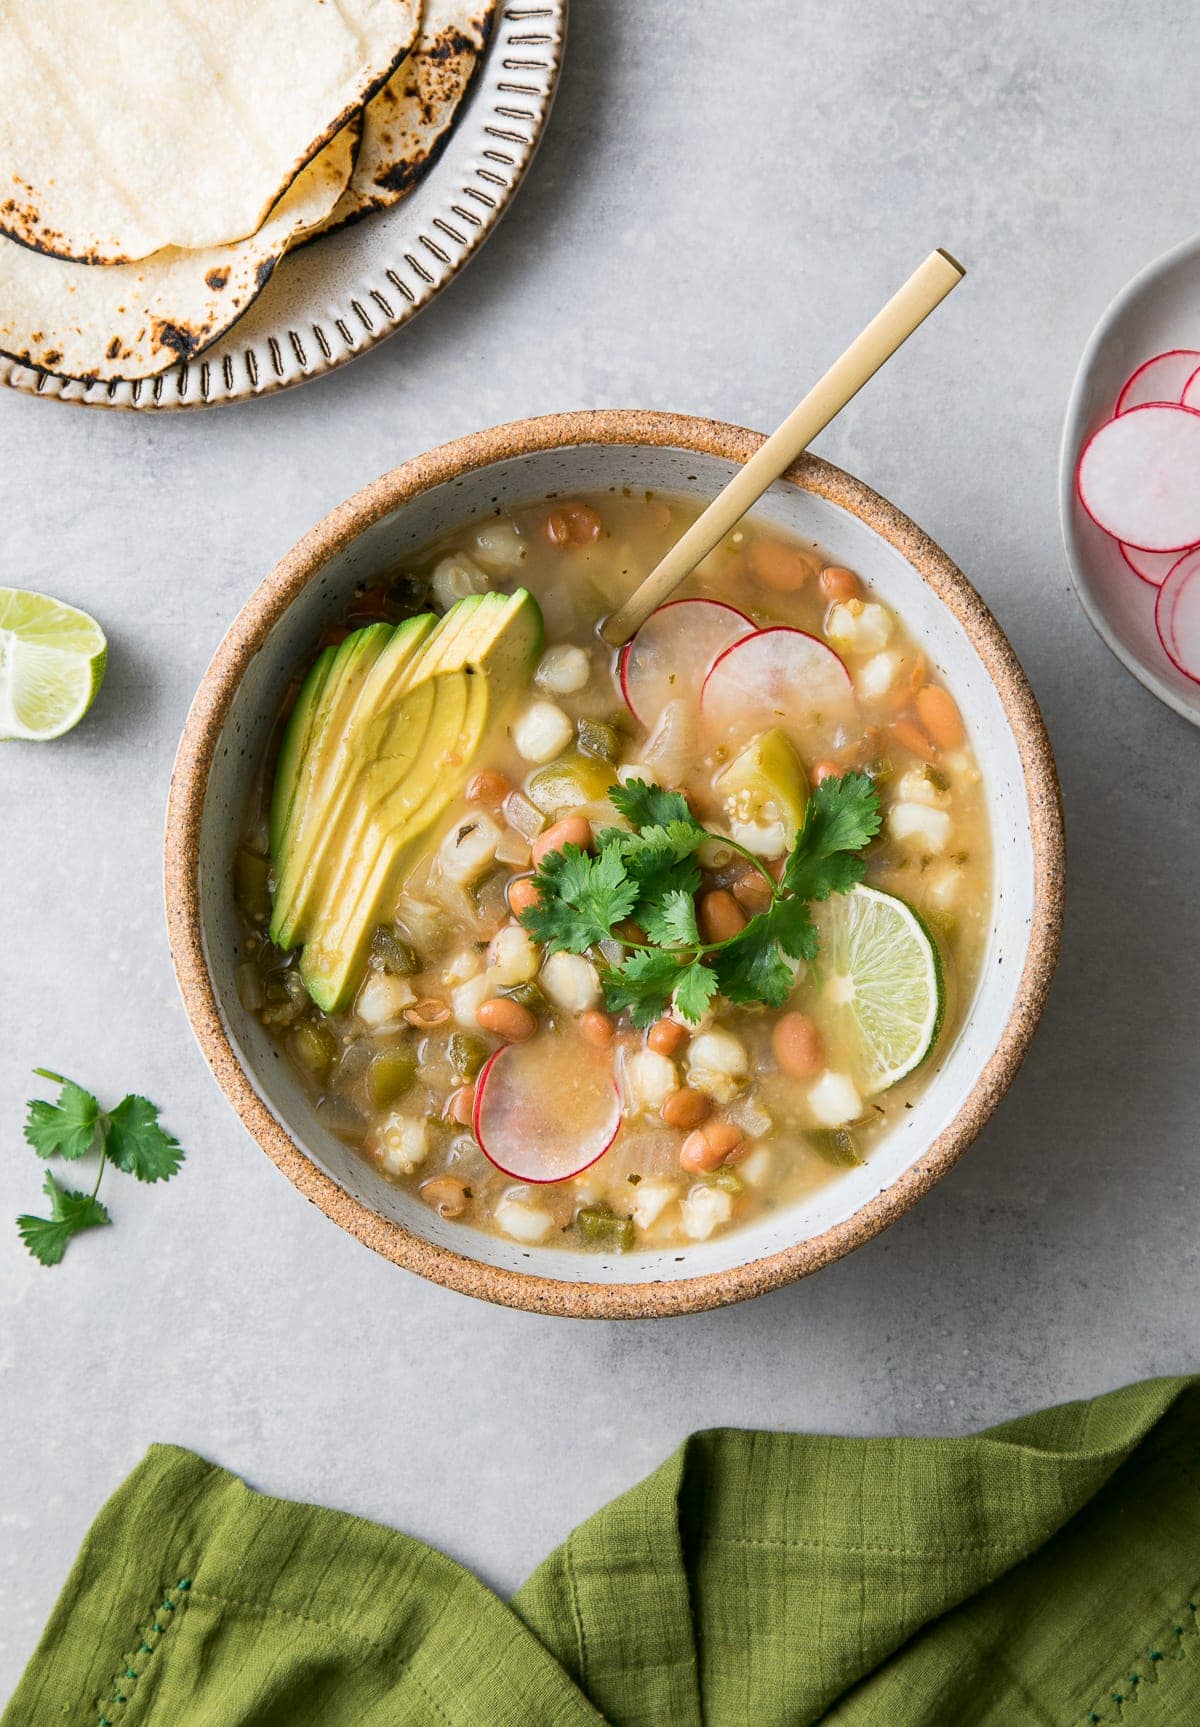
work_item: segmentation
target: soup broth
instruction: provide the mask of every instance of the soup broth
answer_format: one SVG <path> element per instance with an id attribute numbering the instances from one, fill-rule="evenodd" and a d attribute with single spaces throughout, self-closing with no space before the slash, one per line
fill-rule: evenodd
<path id="1" fill-rule="evenodd" d="M 692 499 L 617 493 L 549 501 L 468 524 L 402 562 L 393 579 L 361 591 L 314 652 L 333 650 L 289 690 L 235 858 L 234 885 L 243 927 L 239 991 L 304 1079 L 321 1122 L 442 1215 L 525 1242 L 606 1251 L 687 1245 L 799 1200 L 871 1153 L 922 1090 L 968 1010 L 985 953 L 991 912 L 991 854 L 984 787 L 957 705 L 903 620 L 857 574 L 751 517 L 705 560 L 676 597 L 709 604 L 661 608 L 622 656 L 608 650 L 597 630 L 700 511 Z M 380 863 L 384 910 L 347 982 L 313 984 L 310 948 L 271 940 L 292 868 L 275 831 L 307 793 L 303 772 L 279 802 L 298 726 L 286 723 L 348 639 L 426 612 L 442 615 L 471 595 L 529 590 L 544 620 L 544 637 L 501 714 L 483 728 L 469 761 L 451 749 L 428 782 L 457 788 L 388 877 Z M 877 794 L 880 829 L 864 850 L 865 882 L 811 906 L 820 941 L 814 958 L 792 959 L 786 999 L 776 1006 L 716 994 L 696 1018 L 669 1004 L 645 1027 L 612 997 L 613 970 L 653 943 L 625 922 L 582 952 L 554 951 L 524 922 L 541 899 L 532 872 L 569 843 L 587 860 L 629 821 L 611 787 L 639 784 L 678 791 L 709 832 L 690 864 L 700 967 L 720 965 L 720 945 L 773 905 L 798 834 L 838 784 Z M 416 718 L 397 728 L 384 713 L 370 762 L 339 780 L 326 818 L 309 821 L 321 846 L 333 830 L 350 833 L 342 891 L 371 835 L 375 776 L 407 745 Z"/>

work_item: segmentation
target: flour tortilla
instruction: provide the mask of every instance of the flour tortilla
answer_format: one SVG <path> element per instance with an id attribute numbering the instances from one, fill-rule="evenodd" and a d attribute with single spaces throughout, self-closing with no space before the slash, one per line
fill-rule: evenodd
<path id="1" fill-rule="evenodd" d="M 90 264 L 125 263 L 171 248 L 207 248 L 248 237 L 257 230 L 308 161 L 391 76 L 418 36 L 422 0 L 0 0 L 0 231 L 36 250 Z"/>
<path id="2" fill-rule="evenodd" d="M 432 162 L 450 130 L 479 65 L 492 28 L 498 0 L 425 0 L 421 30 L 411 53 L 364 111 L 364 136 L 351 183 L 333 213 L 310 238 L 316 238 L 402 199 Z"/>
<path id="3" fill-rule="evenodd" d="M 167 249 L 143 260 L 122 265 L 94 266 L 49 257 L 0 236 L 0 351 L 29 365 L 88 381 L 148 377 L 196 354 L 228 330 L 260 293 L 284 251 L 329 214 L 349 183 L 362 127 L 357 116 L 306 166 L 255 234 L 231 245 L 190 250 Z"/>

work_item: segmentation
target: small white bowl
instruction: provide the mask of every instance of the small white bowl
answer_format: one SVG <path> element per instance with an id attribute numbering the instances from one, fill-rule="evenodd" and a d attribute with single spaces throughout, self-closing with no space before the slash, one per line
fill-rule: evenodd
<path id="1" fill-rule="evenodd" d="M 1157 354 L 1175 348 L 1200 348 L 1200 239 L 1187 240 L 1143 269 L 1112 301 L 1092 333 L 1075 376 L 1065 421 L 1060 458 L 1060 507 L 1065 548 L 1072 580 L 1084 611 L 1102 639 L 1127 669 L 1154 695 L 1193 724 L 1200 726 L 1200 686 L 1174 666 L 1162 646 L 1155 627 L 1156 587 L 1138 577 L 1125 562 L 1117 544 L 1087 516 L 1076 492 L 1075 473 L 1081 450 L 1091 434 L 1112 415 L 1120 388 L 1137 366 Z"/>

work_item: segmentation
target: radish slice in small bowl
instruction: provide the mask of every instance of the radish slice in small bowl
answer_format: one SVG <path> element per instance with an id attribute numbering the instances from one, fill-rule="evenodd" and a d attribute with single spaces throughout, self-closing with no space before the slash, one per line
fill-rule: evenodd
<path id="1" fill-rule="evenodd" d="M 1115 414 L 1120 415 L 1136 407 L 1153 403 L 1178 403 L 1185 400 L 1185 388 L 1189 380 L 1200 366 L 1200 351 L 1188 349 L 1174 349 L 1156 355 L 1139 366 L 1126 381 L 1117 399 Z"/>
<path id="2" fill-rule="evenodd" d="M 1160 587 L 1181 556 L 1177 549 L 1167 552 L 1150 552 L 1118 542 L 1119 549 L 1125 562 L 1134 573 L 1145 582 L 1155 587 Z"/>
<path id="3" fill-rule="evenodd" d="M 1178 405 L 1150 404 L 1130 409 L 1101 425 L 1082 450 L 1076 473 L 1078 493 L 1085 510 L 1102 530 L 1127 546 L 1146 551 L 1183 551 L 1200 542 L 1200 413 Z"/>
<path id="4" fill-rule="evenodd" d="M 1180 558 L 1159 590 L 1155 614 L 1156 627 L 1164 649 L 1174 665 L 1188 678 L 1200 684 L 1200 548 L 1194 548 Z"/>
<path id="5" fill-rule="evenodd" d="M 655 610 L 621 652 L 617 671 L 624 698 L 636 720 L 651 729 L 668 703 L 690 692 L 698 692 L 712 663 L 730 644 L 756 630 L 753 621 L 739 610 L 722 602 L 705 599 L 685 599 L 668 602 Z"/>
<path id="6" fill-rule="evenodd" d="M 472 1130 L 484 1154 L 501 1171 L 517 1180 L 538 1184 L 562 1181 L 580 1173 L 601 1158 L 616 1138 L 622 1119 L 621 1099 L 612 1068 L 611 1054 L 594 1049 L 569 1034 L 508 1045 L 491 1055 L 476 1080 Z"/>
<path id="7" fill-rule="evenodd" d="M 737 732 L 780 726 L 806 727 L 817 715 L 829 722 L 853 711 L 855 697 L 851 676 L 838 654 L 817 638 L 791 626 L 771 626 L 735 642 L 715 661 L 704 683 L 700 701 L 703 720 L 716 727 Z"/>
<path id="8" fill-rule="evenodd" d="M 1197 368 L 1191 375 L 1180 397 L 1181 405 L 1200 411 L 1200 359 L 1198 359 Z"/>

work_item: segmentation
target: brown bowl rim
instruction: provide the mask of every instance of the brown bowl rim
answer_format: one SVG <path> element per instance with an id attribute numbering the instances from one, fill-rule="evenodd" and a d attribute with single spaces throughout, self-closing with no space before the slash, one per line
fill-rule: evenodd
<path id="1" fill-rule="evenodd" d="M 422 492 L 499 461 L 558 448 L 592 445 L 667 447 L 743 463 L 762 445 L 762 435 L 731 424 L 665 412 L 615 409 L 554 414 L 481 430 L 416 456 L 374 481 L 328 514 L 284 556 L 243 606 L 213 657 L 189 711 L 172 776 L 166 824 L 164 879 L 169 940 L 176 976 L 194 1035 L 220 1086 L 254 1139 L 301 1193 L 355 1238 L 396 1264 L 463 1294 L 538 1313 L 593 1318 L 655 1317 L 700 1311 L 754 1297 L 823 1268 L 871 1238 L 906 1212 L 954 1165 L 990 1117 L 1021 1065 L 1044 1006 L 1058 958 L 1064 906 L 1065 846 L 1059 784 L 1049 738 L 1034 694 L 1008 640 L 986 605 L 946 554 L 912 521 L 861 481 L 819 458 L 806 454 L 784 479 L 851 512 L 902 553 L 962 625 L 992 678 L 1017 743 L 1028 796 L 1034 868 L 1034 908 L 1018 995 L 1001 1037 L 958 1113 L 918 1161 L 851 1215 L 818 1235 L 738 1266 L 668 1282 L 571 1282 L 484 1264 L 382 1217 L 341 1188 L 295 1141 L 257 1094 L 224 1029 L 204 953 L 200 921 L 199 844 L 207 783 L 218 739 L 241 677 L 272 627 L 327 562 L 366 529 Z"/>

